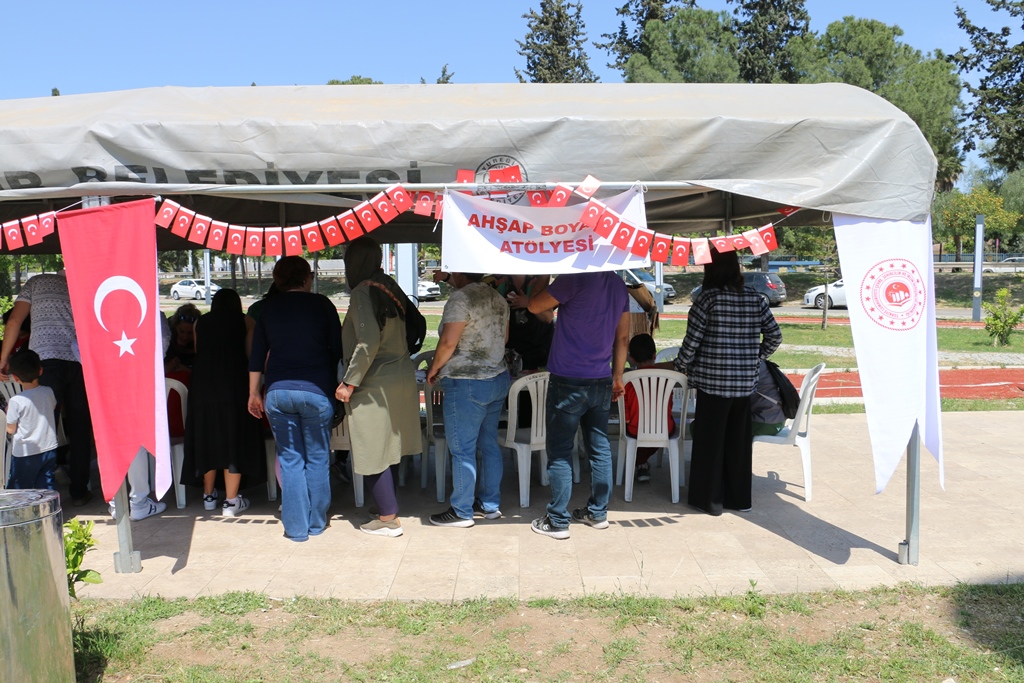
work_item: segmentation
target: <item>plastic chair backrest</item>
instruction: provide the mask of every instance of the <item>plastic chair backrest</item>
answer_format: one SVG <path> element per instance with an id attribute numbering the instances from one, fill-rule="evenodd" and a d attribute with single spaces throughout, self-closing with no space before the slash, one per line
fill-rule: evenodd
<path id="1" fill-rule="evenodd" d="M 813 402 L 821 375 L 826 363 L 820 363 L 810 370 L 801 383 L 800 395 L 801 397 L 796 416 L 790 425 L 790 442 L 795 443 L 797 436 L 805 437 L 809 430 L 809 423 L 813 408 Z"/>
<path id="2" fill-rule="evenodd" d="M 330 450 L 351 450 L 351 445 L 347 422 L 347 414 L 344 419 L 331 431 L 330 438 Z"/>
<path id="3" fill-rule="evenodd" d="M 12 463 L 12 448 L 11 437 L 5 433 L 3 440 L 0 446 L 0 489 L 6 488 Z M 6 413 L 0 409 L 0 423 L 6 427 Z"/>
<path id="4" fill-rule="evenodd" d="M 516 441 L 517 432 L 519 403 L 518 399 L 521 392 L 525 390 L 529 393 L 531 406 L 530 427 L 530 444 L 535 450 L 546 447 L 546 399 L 550 373 L 546 372 L 537 372 L 517 379 L 510 387 L 508 398 L 508 428 L 506 432 L 505 446 L 511 448 Z"/>
<path id="5" fill-rule="evenodd" d="M 413 355 L 411 358 L 415 370 L 420 370 L 421 369 L 428 370 L 433 361 L 435 353 L 435 349 L 428 351 L 423 351 Z"/>
<path id="6" fill-rule="evenodd" d="M 187 421 L 187 403 L 188 389 L 183 383 L 177 380 L 169 378 L 165 378 L 165 390 L 168 403 L 171 398 L 171 392 L 173 391 L 177 393 L 180 399 L 180 407 L 183 424 Z"/>
<path id="7" fill-rule="evenodd" d="M 671 435 L 668 422 L 670 402 L 675 388 L 680 387 L 684 395 L 687 387 L 687 376 L 673 370 L 655 369 L 642 369 L 626 372 L 623 377 L 624 383 L 632 385 L 637 397 L 638 405 L 637 444 L 641 446 L 664 444 Z M 620 428 L 625 430 L 625 395 L 618 399 L 621 419 L 623 423 Z"/>
<path id="8" fill-rule="evenodd" d="M 675 359 L 678 355 L 680 347 L 676 346 L 664 349 L 658 352 L 655 359 L 658 363 Z"/>

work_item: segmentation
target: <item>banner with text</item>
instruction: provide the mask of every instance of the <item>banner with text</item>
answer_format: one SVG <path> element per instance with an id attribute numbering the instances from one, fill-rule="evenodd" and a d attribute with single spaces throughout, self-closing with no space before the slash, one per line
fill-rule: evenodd
<path id="1" fill-rule="evenodd" d="M 602 200 L 606 222 L 615 221 L 605 238 L 583 223 L 587 203 L 556 207 L 526 207 L 509 205 L 457 192 L 449 192 L 444 196 L 441 268 L 447 272 L 476 272 L 522 274 L 555 274 L 615 270 L 650 266 L 649 240 L 642 192 L 637 188 Z M 647 240 L 647 249 L 630 250 L 636 239 Z"/>

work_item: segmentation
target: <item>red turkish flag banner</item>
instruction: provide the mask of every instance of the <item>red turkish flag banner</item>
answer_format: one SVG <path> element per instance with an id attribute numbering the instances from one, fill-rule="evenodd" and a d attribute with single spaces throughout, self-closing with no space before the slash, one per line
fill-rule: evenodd
<path id="1" fill-rule="evenodd" d="M 16 219 L 2 224 L 2 228 L 4 236 L 4 241 L 6 241 L 8 250 L 14 250 L 19 249 L 25 246 L 20 227 L 20 221 Z"/>
<path id="2" fill-rule="evenodd" d="M 212 221 L 207 240 L 206 247 L 211 250 L 220 251 L 224 250 L 224 245 L 228 229 L 228 223 L 220 221 Z"/>
<path id="3" fill-rule="evenodd" d="M 435 212 L 434 216 L 437 221 L 443 220 L 443 210 L 444 204 L 443 197 L 439 196 L 437 201 L 435 205 Z"/>
<path id="4" fill-rule="evenodd" d="M 364 234 L 357 219 L 352 211 L 348 211 L 337 216 L 338 221 L 341 226 L 346 238 L 350 241 L 355 239 Z"/>
<path id="5" fill-rule="evenodd" d="M 667 263 L 672 247 L 671 238 L 659 233 L 655 233 L 652 243 L 652 252 L 651 257 L 654 262 Z"/>
<path id="6" fill-rule="evenodd" d="M 637 232 L 632 246 L 630 250 L 633 255 L 643 258 L 647 258 L 650 253 L 651 243 L 654 235 L 653 231 L 641 228 L 637 228 Z"/>
<path id="7" fill-rule="evenodd" d="M 125 479 L 129 466 L 142 447 L 156 456 L 156 496 L 161 497 L 171 484 L 170 453 L 161 338 L 162 334 L 157 283 L 156 234 L 152 228 L 155 202 L 149 199 L 61 213 L 60 239 L 96 445 L 104 499 L 112 500 Z"/>
<path id="8" fill-rule="evenodd" d="M 282 231 L 280 227 L 264 228 L 264 238 L 266 255 L 271 256 L 283 256 Z"/>
<path id="9" fill-rule="evenodd" d="M 599 180 L 590 175 L 588 175 L 581 184 L 576 187 L 575 192 L 579 195 L 589 199 L 599 188 L 601 184 Z"/>
<path id="10" fill-rule="evenodd" d="M 162 202 L 159 212 L 157 213 L 154 221 L 156 225 L 162 228 L 169 228 L 180 206 L 177 202 L 167 199 Z"/>
<path id="11" fill-rule="evenodd" d="M 38 222 L 40 230 L 40 236 L 45 237 L 53 233 L 55 228 L 56 218 L 56 212 L 47 212 L 38 216 Z"/>
<path id="12" fill-rule="evenodd" d="M 299 227 L 292 227 L 283 229 L 283 236 L 285 248 L 285 254 L 289 256 L 296 256 L 302 254 L 302 242 L 301 231 Z"/>
<path id="13" fill-rule="evenodd" d="M 523 181 L 521 168 L 517 164 L 503 169 L 502 182 L 513 183 L 520 183 Z"/>
<path id="14" fill-rule="evenodd" d="M 689 261 L 689 255 L 691 243 L 690 238 L 674 238 L 672 242 L 672 253 L 671 264 L 674 266 L 687 266 Z"/>
<path id="15" fill-rule="evenodd" d="M 773 224 L 769 224 L 761 227 L 757 230 L 764 244 L 768 251 L 775 250 L 778 246 Z"/>
<path id="16" fill-rule="evenodd" d="M 750 245 L 749 241 L 741 234 L 738 235 L 731 235 L 728 237 L 733 247 L 736 251 L 743 249 L 748 248 Z"/>
<path id="17" fill-rule="evenodd" d="M 385 224 L 389 223 L 398 217 L 398 213 L 397 209 L 384 192 L 380 192 L 371 199 L 371 204 L 380 218 L 381 222 Z"/>
<path id="18" fill-rule="evenodd" d="M 781 207 L 777 209 L 777 212 L 783 215 L 783 216 L 788 217 L 801 209 L 798 207 L 787 206 L 785 207 Z"/>
<path id="19" fill-rule="evenodd" d="M 398 184 L 394 184 L 384 191 L 400 214 L 412 208 L 413 208 L 413 199 L 405 188 Z"/>
<path id="20" fill-rule="evenodd" d="M 620 221 L 611 239 L 611 243 L 618 248 L 623 250 L 627 250 L 634 235 L 637 229 L 636 227 L 624 221 Z"/>
<path id="21" fill-rule="evenodd" d="M 381 224 L 380 220 L 374 212 L 369 202 L 363 202 L 355 207 L 353 210 L 366 233 L 368 233 L 380 226 Z"/>
<path id="22" fill-rule="evenodd" d="M 488 170 L 488 183 L 498 183 L 505 182 L 505 168 L 493 168 Z"/>
<path id="23" fill-rule="evenodd" d="M 561 207 L 566 205 L 573 191 L 572 188 L 559 182 L 551 193 L 547 206 L 552 207 Z"/>
<path id="24" fill-rule="evenodd" d="M 313 222 L 302 225 L 300 229 L 309 252 L 315 252 L 323 249 L 325 245 L 317 223 Z"/>
<path id="25" fill-rule="evenodd" d="M 418 215 L 428 216 L 432 215 L 436 199 L 436 195 L 432 192 L 423 191 L 417 194 L 414 210 L 414 213 Z"/>
<path id="26" fill-rule="evenodd" d="M 462 169 L 457 171 L 456 179 L 456 183 L 475 183 L 476 179 L 475 172 L 471 170 Z M 459 192 L 466 194 L 471 194 L 469 191 L 463 190 Z"/>
<path id="27" fill-rule="evenodd" d="M 194 243 L 201 244 L 205 243 L 210 225 L 212 221 L 211 217 L 197 214 L 193 222 L 188 236 L 188 240 Z"/>
<path id="28" fill-rule="evenodd" d="M 702 265 L 712 262 L 711 250 L 707 238 L 693 238 L 691 242 L 695 264 Z"/>
<path id="29" fill-rule="evenodd" d="M 263 246 L 263 228 L 246 227 L 246 239 L 244 252 L 246 256 L 262 256 Z"/>
<path id="30" fill-rule="evenodd" d="M 229 254 L 242 255 L 244 251 L 246 236 L 246 229 L 244 226 L 230 225 L 228 227 L 226 250 Z"/>
<path id="31" fill-rule="evenodd" d="M 324 235 L 327 244 L 333 247 L 338 245 L 345 241 L 345 238 L 335 216 L 319 223 L 321 229 Z"/>
<path id="32" fill-rule="evenodd" d="M 171 228 L 171 232 L 176 235 L 183 238 L 187 235 L 192 222 L 195 216 L 195 212 L 184 207 L 180 207 L 175 216 Z"/>
<path id="33" fill-rule="evenodd" d="M 606 239 L 610 239 L 615 229 L 619 222 L 619 215 L 613 210 L 606 208 L 599 220 L 597 225 L 593 229 L 596 234 Z"/>
<path id="34" fill-rule="evenodd" d="M 547 206 L 550 199 L 549 193 L 542 190 L 532 190 L 527 192 L 527 195 L 531 206 L 536 207 L 543 207 Z"/>
<path id="35" fill-rule="evenodd" d="M 586 226 L 592 228 L 596 228 L 601 217 L 607 208 L 603 203 L 595 199 L 591 199 L 584 207 L 581 217 L 581 222 Z"/>
<path id="36" fill-rule="evenodd" d="M 723 253 L 735 250 L 731 240 L 727 237 L 723 236 L 721 237 L 717 237 L 711 238 L 711 242 L 719 253 Z"/>
<path id="37" fill-rule="evenodd" d="M 39 221 L 37 216 L 32 216 L 21 219 L 21 224 L 26 243 L 31 246 L 41 243 L 43 238 L 40 233 Z"/>
<path id="38" fill-rule="evenodd" d="M 742 233 L 742 235 L 747 241 L 751 250 L 754 255 L 761 255 L 769 251 L 757 229 L 752 229 Z"/>

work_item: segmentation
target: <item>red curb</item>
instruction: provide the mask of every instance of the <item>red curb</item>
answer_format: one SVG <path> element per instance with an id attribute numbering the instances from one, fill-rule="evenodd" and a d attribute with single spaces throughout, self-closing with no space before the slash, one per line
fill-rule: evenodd
<path id="1" fill-rule="evenodd" d="M 1024 399 L 1024 368 L 992 369 L 974 369 L 965 368 L 940 370 L 940 394 L 942 398 L 973 399 Z M 853 398 L 862 397 L 859 373 L 855 372 L 823 373 L 820 378 L 816 398 Z M 803 381 L 803 375 L 788 375 L 798 389 Z"/>

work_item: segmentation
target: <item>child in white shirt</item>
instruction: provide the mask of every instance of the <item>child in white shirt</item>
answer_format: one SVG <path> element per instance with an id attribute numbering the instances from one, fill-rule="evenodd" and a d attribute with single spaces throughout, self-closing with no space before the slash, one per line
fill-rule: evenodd
<path id="1" fill-rule="evenodd" d="M 13 437 L 13 460 L 9 489 L 55 489 L 54 481 L 57 441 L 55 418 L 56 399 L 50 387 L 39 386 L 39 378 L 43 371 L 38 354 L 28 349 L 22 349 L 10 358 L 10 374 L 23 387 L 23 391 L 9 399 L 7 411 L 7 434 Z"/>

